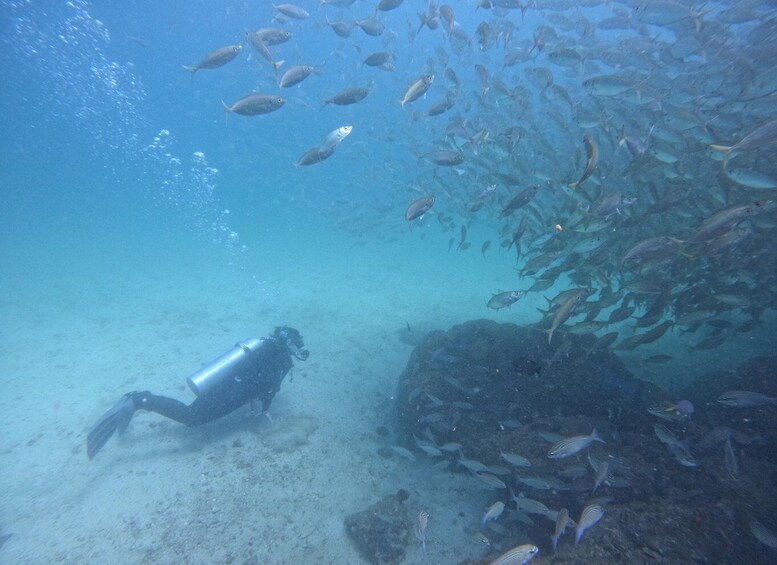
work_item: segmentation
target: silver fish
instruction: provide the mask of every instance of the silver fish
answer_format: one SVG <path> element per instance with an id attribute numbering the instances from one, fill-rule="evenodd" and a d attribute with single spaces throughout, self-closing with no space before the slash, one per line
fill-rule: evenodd
<path id="1" fill-rule="evenodd" d="M 352 87 L 344 90 L 324 101 L 324 105 L 333 104 L 342 106 L 351 105 L 361 101 L 369 94 L 369 90 L 361 87 Z"/>
<path id="2" fill-rule="evenodd" d="M 535 545 L 529 544 L 525 544 L 513 548 L 505 553 L 499 556 L 496 560 L 492 561 L 490 565 L 522 565 L 529 562 L 540 550 Z"/>
<path id="3" fill-rule="evenodd" d="M 192 77 L 198 70 L 205 69 L 216 69 L 226 64 L 234 59 L 242 50 L 242 45 L 237 44 L 224 47 L 215 50 L 208 54 L 195 66 L 184 66 L 184 68 L 192 73 Z"/>
<path id="4" fill-rule="evenodd" d="M 272 46 L 284 43 L 291 39 L 292 33 L 286 30 L 275 28 L 262 28 L 254 32 L 247 32 L 251 34 L 249 39 L 253 44 L 253 41 L 259 41 L 268 46 Z"/>
<path id="5" fill-rule="evenodd" d="M 669 402 L 664 401 L 652 405 L 647 408 L 648 412 L 653 415 L 664 420 L 675 422 L 687 421 L 690 417 L 688 415 L 681 412 L 676 409 L 674 404 Z"/>
<path id="6" fill-rule="evenodd" d="M 375 18 L 371 17 L 367 17 L 361 20 L 355 20 L 355 24 L 367 34 L 371 36 L 376 37 L 382 35 L 385 29 L 385 27 L 380 21 Z"/>
<path id="7" fill-rule="evenodd" d="M 505 506 L 502 501 L 494 502 L 484 514 L 481 522 L 481 526 L 485 526 L 487 522 L 497 519 L 501 515 L 504 510 Z"/>
<path id="8" fill-rule="evenodd" d="M 354 4 L 356 0 L 319 0 L 319 6 L 328 5 L 334 6 L 342 8 L 346 8 Z"/>
<path id="9" fill-rule="evenodd" d="M 556 519 L 554 532 L 551 536 L 553 550 L 556 550 L 559 538 L 562 536 L 570 522 L 568 509 L 562 507 L 559 511 Z"/>
<path id="10" fill-rule="evenodd" d="M 405 219 L 408 221 L 412 221 L 419 218 L 432 208 L 436 200 L 436 196 L 427 196 L 414 200 L 408 207 L 405 214 Z"/>
<path id="11" fill-rule="evenodd" d="M 773 549 L 777 549 L 777 532 L 774 531 L 767 528 L 756 519 L 752 519 L 750 523 L 750 530 L 754 537 L 764 544 Z"/>
<path id="12" fill-rule="evenodd" d="M 738 142 L 731 146 L 718 145 L 716 144 L 709 146 L 714 150 L 724 153 L 723 169 L 726 169 L 730 158 L 735 152 L 758 148 L 772 144 L 777 142 L 777 118 L 764 124 L 746 136 Z"/>
<path id="13" fill-rule="evenodd" d="M 416 459 L 414 454 L 405 448 L 400 446 L 393 446 L 393 445 L 389 447 L 397 454 L 409 460 L 413 461 Z"/>
<path id="14" fill-rule="evenodd" d="M 601 484 L 608 481 L 609 475 L 609 461 L 604 461 L 599 463 L 598 468 L 595 469 L 596 474 L 595 478 L 595 482 L 591 494 L 593 495 Z M 588 459 L 591 461 L 591 458 Z"/>
<path id="15" fill-rule="evenodd" d="M 537 186 L 533 186 L 525 189 L 520 192 L 507 203 L 500 213 L 499 218 L 507 217 L 513 214 L 517 210 L 528 204 L 537 193 L 540 188 Z"/>
<path id="16" fill-rule="evenodd" d="M 439 446 L 439 449 L 445 452 L 454 452 L 459 451 L 462 447 L 461 443 L 450 442 Z"/>
<path id="17" fill-rule="evenodd" d="M 777 188 L 777 179 L 762 173 L 755 171 L 750 171 L 739 169 L 732 170 L 727 168 L 724 171 L 727 177 L 736 183 L 750 188 L 761 189 L 773 189 Z"/>
<path id="18" fill-rule="evenodd" d="M 479 461 L 467 459 L 462 457 L 463 458 L 458 459 L 458 463 L 474 473 L 483 472 L 487 472 L 489 468 Z"/>
<path id="19" fill-rule="evenodd" d="M 309 150 L 301 156 L 299 160 L 295 163 L 295 167 L 307 166 L 322 162 L 333 155 L 336 147 L 332 147 L 327 150 L 323 151 L 317 147 L 316 147 Z"/>
<path id="20" fill-rule="evenodd" d="M 725 209 L 715 214 L 706 220 L 699 226 L 694 231 L 686 241 L 693 243 L 701 243 L 708 242 L 721 236 L 732 230 L 736 226 L 743 221 L 764 211 L 772 209 L 773 202 L 769 200 L 757 200 L 748 205 L 734 206 Z"/>
<path id="21" fill-rule="evenodd" d="M 525 513 L 539 515 L 548 517 L 553 513 L 546 505 L 539 501 L 526 497 L 521 493 L 517 496 L 513 495 L 511 498 L 516 505 L 516 509 Z"/>
<path id="22" fill-rule="evenodd" d="M 590 177 L 599 160 L 599 152 L 598 147 L 593 139 L 589 134 L 585 134 L 584 138 L 587 154 L 587 163 L 584 172 L 578 181 L 569 184 L 569 188 L 576 188 L 583 182 Z"/>
<path id="23" fill-rule="evenodd" d="M 589 90 L 593 96 L 604 97 L 618 96 L 634 88 L 630 83 L 616 76 L 611 75 L 607 76 L 605 75 L 591 78 L 584 81 L 583 84 Z"/>
<path id="24" fill-rule="evenodd" d="M 591 504 L 584 508 L 578 521 L 575 530 L 575 545 L 577 545 L 582 537 L 584 532 L 598 522 L 604 516 L 604 510 L 599 504 Z"/>
<path id="25" fill-rule="evenodd" d="M 487 303 L 487 307 L 493 309 L 498 310 L 507 307 L 509 307 L 523 297 L 525 293 L 521 291 L 506 291 L 493 295 Z"/>
<path id="26" fill-rule="evenodd" d="M 309 150 L 295 163 L 295 167 L 307 166 L 321 162 L 332 156 L 340 142 L 352 132 L 352 126 L 342 126 L 326 135 L 318 146 Z"/>
<path id="27" fill-rule="evenodd" d="M 575 454 L 590 446 L 595 441 L 606 443 L 598 434 L 595 428 L 589 436 L 575 436 L 563 439 L 552 446 L 548 452 L 548 457 L 554 459 L 564 458 Z"/>
<path id="28" fill-rule="evenodd" d="M 246 116 L 252 116 L 270 113 L 279 109 L 285 104 L 285 98 L 275 95 L 267 95 L 256 93 L 252 93 L 239 100 L 230 106 L 222 101 L 225 113 L 235 113 Z"/>
<path id="29" fill-rule="evenodd" d="M 287 88 L 298 84 L 307 78 L 308 76 L 317 71 L 314 67 L 307 65 L 292 66 L 284 73 L 279 82 L 279 86 L 282 88 Z"/>
<path id="30" fill-rule="evenodd" d="M 376 5 L 376 10 L 383 11 L 390 11 L 398 7 L 402 4 L 403 0 L 380 0 L 377 6 Z"/>
<path id="31" fill-rule="evenodd" d="M 327 134 L 323 139 L 319 146 L 319 151 L 327 151 L 336 147 L 352 132 L 353 128 L 352 126 L 342 126 Z"/>
<path id="32" fill-rule="evenodd" d="M 501 452 L 500 454 L 502 458 L 510 464 L 517 467 L 531 467 L 531 462 L 527 459 L 517 454 L 506 452 Z"/>
<path id="33" fill-rule="evenodd" d="M 425 510 L 421 510 L 417 517 L 416 528 L 415 533 L 418 540 L 421 544 L 422 549 L 425 555 L 426 551 L 426 531 L 428 523 L 429 514 Z"/>
<path id="34" fill-rule="evenodd" d="M 494 475 L 503 476 L 507 476 L 511 474 L 511 470 L 505 467 L 498 465 L 489 465 L 488 468 L 488 472 Z"/>
<path id="35" fill-rule="evenodd" d="M 465 157 L 463 153 L 459 151 L 443 150 L 435 150 L 423 155 L 419 158 L 439 166 L 455 166 L 460 164 L 464 161 Z"/>
<path id="36" fill-rule="evenodd" d="M 371 53 L 363 62 L 364 65 L 375 67 L 385 67 L 386 65 L 390 65 L 395 56 L 393 53 L 389 52 L 382 51 Z"/>
<path id="37" fill-rule="evenodd" d="M 682 442 L 669 430 L 664 426 L 660 424 L 654 424 L 654 431 L 659 440 L 664 443 L 678 462 L 682 465 L 688 467 L 697 467 L 698 463 L 691 453 L 686 443 Z"/>
<path id="38" fill-rule="evenodd" d="M 352 33 L 354 26 L 346 22 L 339 21 L 333 22 L 330 21 L 327 16 L 326 20 L 326 24 L 339 36 L 343 38 L 348 38 Z"/>
<path id="39" fill-rule="evenodd" d="M 500 479 L 494 475 L 486 472 L 479 472 L 474 475 L 485 485 L 490 488 L 501 489 L 507 488 L 505 483 Z"/>
<path id="40" fill-rule="evenodd" d="M 442 451 L 434 445 L 424 442 L 416 438 L 416 443 L 417 447 L 429 455 L 429 456 L 436 457 L 442 456 Z"/>
<path id="41" fill-rule="evenodd" d="M 716 400 L 720 403 L 729 407 L 742 408 L 761 406 L 770 404 L 777 405 L 777 397 L 770 397 L 757 392 L 745 391 L 727 391 Z"/>
<path id="42" fill-rule="evenodd" d="M 304 19 L 308 17 L 309 13 L 302 8 L 292 4 L 286 3 L 285 4 L 273 5 L 273 7 L 280 13 L 290 18 L 295 19 Z"/>
<path id="43" fill-rule="evenodd" d="M 731 438 L 729 436 L 724 443 L 724 460 L 726 472 L 730 478 L 735 480 L 738 478 L 739 466 L 738 461 L 731 442 Z"/>
<path id="44" fill-rule="evenodd" d="M 484 545 L 490 548 L 491 543 L 487 536 L 478 530 L 470 533 L 470 540 L 480 545 Z"/>
<path id="45" fill-rule="evenodd" d="M 489 195 L 493 194 L 497 187 L 497 184 L 491 184 L 479 190 L 474 194 L 472 196 L 467 203 L 467 207 L 469 211 L 474 212 L 478 211 L 485 204 L 485 200 Z"/>
<path id="46" fill-rule="evenodd" d="M 538 490 L 548 490 L 552 488 L 552 485 L 546 480 L 542 478 L 538 477 L 517 477 L 518 481 L 525 485 Z"/>
<path id="47" fill-rule="evenodd" d="M 539 431 L 538 434 L 543 440 L 549 443 L 556 443 L 562 440 L 564 438 L 560 434 L 549 432 Z"/>
<path id="48" fill-rule="evenodd" d="M 575 289 L 569 297 L 556 311 L 550 328 L 546 331 L 548 334 L 548 342 L 550 345 L 554 333 L 556 329 L 565 323 L 568 319 L 574 315 L 576 309 L 579 305 L 583 301 L 594 292 L 594 288 L 584 288 L 582 289 Z"/>
<path id="49" fill-rule="evenodd" d="M 407 90 L 403 98 L 400 103 L 403 108 L 408 103 L 415 101 L 426 93 L 431 86 L 435 78 L 433 74 L 429 74 L 422 77 L 413 82 Z"/>

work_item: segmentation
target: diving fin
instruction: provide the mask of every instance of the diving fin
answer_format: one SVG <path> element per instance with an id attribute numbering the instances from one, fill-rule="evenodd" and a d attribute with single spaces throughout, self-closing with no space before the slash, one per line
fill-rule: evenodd
<path id="1" fill-rule="evenodd" d="M 136 393 L 127 393 L 109 410 L 99 419 L 89 432 L 87 438 L 87 454 L 90 461 L 95 456 L 116 431 L 123 432 L 128 425 L 136 409 L 133 398 Z"/>

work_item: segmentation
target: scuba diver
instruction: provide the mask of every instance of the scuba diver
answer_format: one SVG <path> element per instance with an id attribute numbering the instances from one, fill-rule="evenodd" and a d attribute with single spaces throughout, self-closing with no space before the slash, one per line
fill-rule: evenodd
<path id="1" fill-rule="evenodd" d="M 175 399 L 152 394 L 148 391 L 130 392 L 122 396 L 118 403 L 101 417 L 89 432 L 87 438 L 87 454 L 90 460 L 94 457 L 116 431 L 122 432 L 128 425 L 136 410 L 148 410 L 189 426 L 195 426 L 212 421 L 225 415 L 248 403 L 261 399 L 263 413 L 269 417 L 267 411 L 285 376 L 293 366 L 292 356 L 304 362 L 309 356 L 299 332 L 295 329 L 286 326 L 276 328 L 270 337 L 262 339 L 252 338 L 239 343 L 233 348 L 187 378 L 188 385 L 197 397 L 191 404 L 187 405 Z"/>

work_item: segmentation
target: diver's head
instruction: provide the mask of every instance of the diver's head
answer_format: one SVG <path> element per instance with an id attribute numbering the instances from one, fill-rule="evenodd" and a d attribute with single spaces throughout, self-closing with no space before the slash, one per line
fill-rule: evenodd
<path id="1" fill-rule="evenodd" d="M 296 329 L 286 326 L 282 326 L 280 327 L 276 327 L 273 334 L 273 338 L 285 344 L 290 354 L 301 361 L 305 361 L 309 355 L 309 351 L 304 348 L 304 343 L 301 334 Z"/>

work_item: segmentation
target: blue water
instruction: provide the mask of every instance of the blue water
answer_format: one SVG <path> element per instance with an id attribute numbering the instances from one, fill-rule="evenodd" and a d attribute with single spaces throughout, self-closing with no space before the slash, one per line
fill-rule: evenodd
<path id="1" fill-rule="evenodd" d="M 356 27 L 349 39 L 336 36 L 325 21 L 374 15 L 374 3 L 360 0 L 347 10 L 300 2 L 312 15 L 303 21 L 278 21 L 270 2 L 114 2 L 2 0 L 0 88 L 0 362 L 0 405 L 10 421 L 1 448 L 15 462 L 3 479 L 0 531 L 15 534 L 0 551 L 22 562 L 140 562 L 165 541 L 138 533 L 142 547 L 116 542 L 128 554 L 84 547 L 102 531 L 88 513 L 104 508 L 103 499 L 120 492 L 115 460 L 100 488 L 80 446 L 90 423 L 124 390 L 154 382 L 161 391 L 182 397 L 184 375 L 234 342 L 287 323 L 300 328 L 313 354 L 304 377 L 316 383 L 281 392 L 278 411 L 315 413 L 332 438 L 385 423 L 396 382 L 410 351 L 395 335 L 406 326 L 443 329 L 479 317 L 525 325 L 541 323 L 545 299 L 575 285 L 563 274 L 549 290 L 529 294 L 509 309 L 493 311 L 484 306 L 493 293 L 528 288 L 534 280 L 517 278 L 515 251 L 499 247 L 517 225 L 519 215 L 500 223 L 496 201 L 477 214 L 463 214 L 466 196 L 491 183 L 494 166 L 523 180 L 519 187 L 500 188 L 500 205 L 525 186 L 543 183 L 533 209 L 531 239 L 545 240 L 579 216 L 562 189 L 586 167 L 583 132 L 595 131 L 602 150 L 596 185 L 636 192 L 638 204 L 650 201 L 646 179 L 693 192 L 682 217 L 638 228 L 647 236 L 666 232 L 682 238 L 718 209 L 757 198 L 775 198 L 771 192 L 702 192 L 718 182 L 720 159 L 704 157 L 698 134 L 684 133 L 683 162 L 671 171 L 690 176 L 677 182 L 653 170 L 619 178 L 631 159 L 617 144 L 621 123 L 629 118 L 631 133 L 647 137 L 657 105 L 634 117 L 612 98 L 593 98 L 581 84 L 582 77 L 619 71 L 618 51 L 644 33 L 671 43 L 678 39 L 669 26 L 596 31 L 590 24 L 616 13 L 607 3 L 576 9 L 555 1 L 545 12 L 532 6 L 525 12 L 475 9 L 475 2 L 454 3 L 457 25 L 469 34 L 471 45 L 454 47 L 440 30 L 418 29 L 417 14 L 427 3 L 406 1 L 399 9 L 376 16 L 387 26 L 382 37 L 370 37 Z M 673 391 L 713 370 L 732 371 L 754 356 L 772 353 L 775 332 L 773 211 L 754 224 L 763 260 L 749 275 L 763 324 L 748 333 L 727 332 L 725 341 L 713 350 L 690 354 L 688 347 L 707 336 L 671 331 L 656 342 L 621 355 L 632 373 Z M 281 90 L 269 64 L 249 46 L 225 67 L 190 74 L 184 70 L 218 47 L 242 42 L 245 31 L 278 26 L 294 33 L 290 42 L 270 48 L 275 60 L 315 66 L 319 70 L 297 86 Z M 733 116 L 730 105 L 719 119 L 726 137 L 710 141 L 733 143 L 774 116 L 772 93 Z M 472 133 L 490 132 L 484 143 L 455 141 L 468 158 L 461 167 L 435 167 L 418 156 L 449 146 L 445 129 L 464 122 Z M 282 109 L 259 117 L 224 116 L 221 100 L 230 104 L 252 91 L 286 96 Z M 354 128 L 329 160 L 297 169 L 293 164 L 329 132 L 347 124 Z M 607 48 L 583 71 L 549 63 L 551 49 L 566 47 L 582 52 L 593 37 Z M 503 69 L 505 41 L 526 51 L 544 25 L 567 38 L 555 44 L 551 33 L 539 58 Z M 537 64 L 550 68 L 576 104 L 552 103 L 524 72 Z M 337 447 L 312 456 L 336 478 L 340 472 L 360 476 L 357 456 Z M 127 519 L 153 521 L 134 500 L 123 511 L 121 500 L 104 518 L 110 536 L 127 536 Z M 483 20 L 513 22 L 512 36 L 497 35 L 489 49 L 480 51 L 474 31 Z M 454 69 L 463 87 L 455 107 L 440 117 L 423 115 L 451 89 L 445 67 Z M 758 20 L 724 25 L 726 34 L 742 37 L 759 22 L 775 22 L 774 6 L 751 3 Z M 741 157 L 742 167 L 776 175 L 773 145 Z M 402 108 L 399 103 L 409 83 L 432 71 L 437 78 L 425 97 Z M 323 100 L 352 85 L 370 88 L 366 100 L 350 106 L 322 106 Z M 270 563 L 297 562 L 310 550 L 281 542 L 261 555 Z M 425 193 L 438 196 L 433 211 L 411 225 L 403 217 L 408 204 Z M 498 134 L 507 127 L 521 128 L 520 159 L 507 157 Z M 392 72 L 361 65 L 365 56 L 380 49 L 395 53 Z M 514 90 L 507 97 L 493 81 L 482 101 L 476 63 Z M 313 559 L 358 559 L 344 538 Z M 656 89 L 683 67 L 676 60 L 654 70 Z M 735 98 L 736 88 L 723 84 L 718 91 L 695 93 L 702 98 Z M 344 516 L 360 507 L 331 510 L 330 537 Z M 742 310 L 719 315 L 737 326 L 749 318 Z M 292 535 L 265 515 L 265 533 Z M 41 542 L 41 528 L 54 528 L 63 526 L 55 541 Z M 672 355 L 671 362 L 656 366 L 643 361 L 656 353 Z M 461 224 L 467 226 L 470 249 L 457 250 Z M 368 503 L 373 485 L 363 483 L 355 500 Z M 583 115 L 602 121 L 593 130 L 579 127 Z M 755 59 L 753 68 L 773 75 L 773 64 Z M 477 515 L 481 501 L 475 496 L 461 505 Z M 428 557 L 433 562 L 456 562 L 445 551 Z M 616 327 L 622 338 L 632 335 L 631 321 Z M 685 60 L 715 56 L 699 51 Z M 608 261 L 617 266 L 622 247 Z M 156 559 L 176 563 L 175 553 Z M 128 464 L 142 469 L 142 456 Z M 461 558 L 480 555 L 471 547 Z M 722 283 L 709 275 L 710 288 Z"/>

